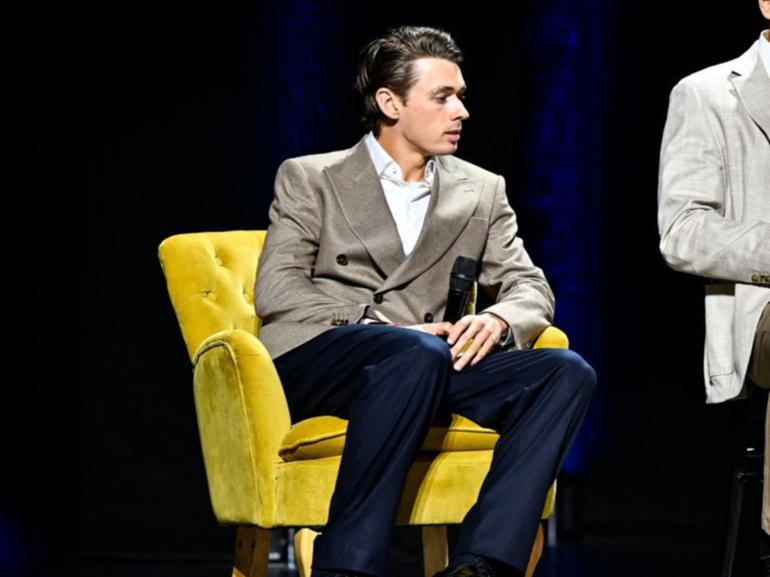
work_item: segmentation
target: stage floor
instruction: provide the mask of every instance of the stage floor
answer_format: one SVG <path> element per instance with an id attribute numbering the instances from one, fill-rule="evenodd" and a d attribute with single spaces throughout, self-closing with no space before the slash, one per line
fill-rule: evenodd
<path id="1" fill-rule="evenodd" d="M 547 547 L 536 573 L 536 577 L 715 577 L 720 575 L 721 553 L 721 535 L 712 533 L 678 532 L 661 531 L 630 534 L 594 534 L 573 542 L 561 543 L 554 547 Z M 55 568 L 54 572 L 46 573 L 65 577 L 230 577 L 229 559 L 203 561 L 135 560 L 115 560 L 103 559 L 69 563 Z M 396 577 L 420 577 L 420 560 L 401 555 L 399 564 L 391 567 L 390 574 Z M 740 553 L 739 567 L 732 577 L 755 577 L 759 574 L 747 546 Z M 298 573 L 278 565 L 271 565 L 268 577 L 295 577 Z"/>

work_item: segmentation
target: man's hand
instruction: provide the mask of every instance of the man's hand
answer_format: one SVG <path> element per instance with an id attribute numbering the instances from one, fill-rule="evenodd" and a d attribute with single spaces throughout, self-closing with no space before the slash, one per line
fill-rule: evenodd
<path id="1" fill-rule="evenodd" d="M 445 322 L 428 323 L 417 325 L 409 325 L 404 328 L 408 328 L 425 332 L 435 335 L 449 334 L 453 327 L 453 323 Z"/>
<path id="2" fill-rule="evenodd" d="M 463 317 L 454 324 L 449 334 L 447 341 L 449 345 L 453 345 L 451 351 L 455 370 L 460 371 L 470 362 L 471 367 L 480 362 L 501 339 L 503 334 L 509 329 L 506 322 L 500 318 L 489 313 L 483 313 L 479 315 L 467 315 Z M 467 346 L 467 350 L 463 350 Z"/>

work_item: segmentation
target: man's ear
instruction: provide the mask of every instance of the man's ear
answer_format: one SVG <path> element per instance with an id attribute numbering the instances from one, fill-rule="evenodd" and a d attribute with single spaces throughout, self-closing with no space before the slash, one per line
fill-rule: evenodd
<path id="1" fill-rule="evenodd" d="M 399 97 L 389 89 L 385 88 L 379 88 L 375 94 L 375 98 L 382 113 L 388 118 L 396 121 L 400 115 L 400 110 L 403 104 Z"/>

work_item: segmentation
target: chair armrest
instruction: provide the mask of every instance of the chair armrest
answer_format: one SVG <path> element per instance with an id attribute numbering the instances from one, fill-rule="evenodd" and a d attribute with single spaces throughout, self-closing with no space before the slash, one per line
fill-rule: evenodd
<path id="1" fill-rule="evenodd" d="M 275 480 L 280 459 L 278 452 L 281 442 L 292 424 L 284 391 L 273 363 L 264 345 L 250 332 L 240 329 L 229 329 L 212 335 L 201 343 L 193 357 L 195 406 L 210 495 L 215 515 L 221 524 L 254 524 L 262 526 L 272 518 L 275 504 Z"/>
<path id="2" fill-rule="evenodd" d="M 569 349 L 569 341 L 567 335 L 561 330 L 554 326 L 550 326 L 545 328 L 536 340 L 536 341 L 532 348 L 554 348 Z"/>

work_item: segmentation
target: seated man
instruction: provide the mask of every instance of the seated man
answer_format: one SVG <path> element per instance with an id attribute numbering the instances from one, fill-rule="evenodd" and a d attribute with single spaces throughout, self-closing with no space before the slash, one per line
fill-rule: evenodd
<path id="1" fill-rule="evenodd" d="M 758 388 L 770 389 L 770 32 L 768 28 L 739 58 L 701 70 L 682 79 L 672 90 L 661 150 L 658 193 L 659 203 L 658 217 L 661 254 L 673 269 L 705 277 L 706 341 L 704 355 L 705 390 L 707 403 L 719 403 L 735 398 L 768 394 Z M 765 439 L 765 480 L 760 555 L 764 575 L 770 576 L 770 410 L 768 404 Z M 759 0 L 760 11 L 770 22 L 770 0 Z"/>
<path id="2" fill-rule="evenodd" d="M 336 575 L 383 575 L 389 542 L 406 474 L 436 414 L 454 412 L 500 432 L 489 472 L 477 501 L 462 523 L 451 563 L 441 576 L 522 575 L 526 567 L 546 496 L 583 419 L 595 384 L 595 371 L 573 351 L 530 347 L 552 318 L 555 300 L 541 270 L 533 265 L 517 233 L 516 217 L 507 200 L 504 178 L 454 156 L 468 112 L 464 104 L 465 83 L 459 67 L 463 55 L 449 34 L 432 28 L 400 27 L 369 43 L 362 51 L 356 85 L 363 98 L 367 133 L 350 149 L 288 159 L 278 169 L 266 243 L 259 262 L 255 306 L 264 323 L 259 336 L 272 356 L 283 384 L 294 422 L 318 415 L 335 415 L 350 420 L 327 525 L 314 544 L 313 577 Z M 448 279 L 456 258 L 464 254 L 478 259 L 478 284 L 496 297 L 495 304 L 477 314 L 464 316 L 454 323 L 442 321 L 447 304 Z"/>

